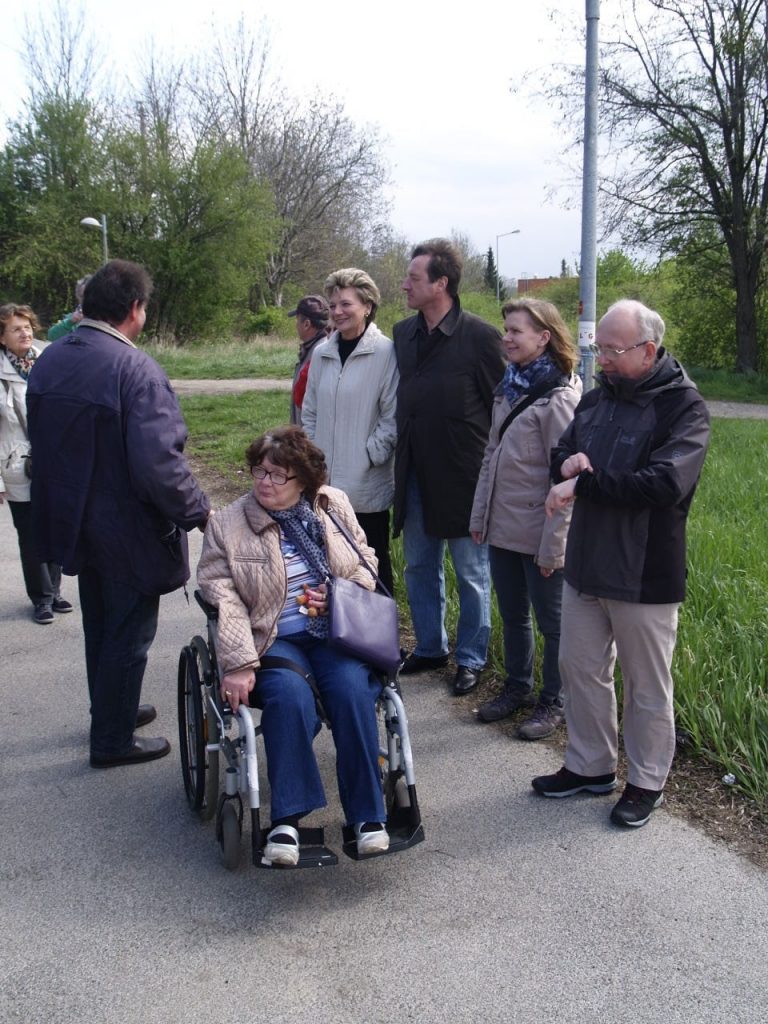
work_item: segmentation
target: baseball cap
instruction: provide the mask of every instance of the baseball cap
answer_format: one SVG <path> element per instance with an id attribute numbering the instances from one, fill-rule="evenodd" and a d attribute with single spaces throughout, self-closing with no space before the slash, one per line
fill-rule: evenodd
<path id="1" fill-rule="evenodd" d="M 330 317 L 330 311 L 329 306 L 325 298 L 318 295 L 310 295 L 302 298 L 298 303 L 296 308 L 288 313 L 288 317 L 294 317 L 300 315 L 309 319 L 314 323 L 322 325 L 327 323 Z"/>

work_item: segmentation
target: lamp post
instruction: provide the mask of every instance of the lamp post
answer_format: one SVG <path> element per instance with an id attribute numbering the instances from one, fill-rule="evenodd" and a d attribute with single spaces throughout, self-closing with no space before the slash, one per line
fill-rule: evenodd
<path id="1" fill-rule="evenodd" d="M 520 229 L 514 229 L 514 230 L 500 234 L 496 236 L 496 272 L 497 276 L 496 289 L 497 304 L 500 302 L 500 284 L 499 261 L 499 239 L 511 235 L 520 233 Z"/>
<path id="2" fill-rule="evenodd" d="M 102 233 L 103 251 L 103 261 L 105 265 L 108 261 L 107 223 L 106 214 L 101 214 L 101 222 L 93 217 L 86 217 L 80 220 L 81 226 L 91 227 L 100 229 Z"/>

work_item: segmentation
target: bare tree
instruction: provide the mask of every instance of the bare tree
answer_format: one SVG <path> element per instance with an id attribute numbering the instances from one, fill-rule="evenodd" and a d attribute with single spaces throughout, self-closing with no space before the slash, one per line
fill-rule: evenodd
<path id="1" fill-rule="evenodd" d="M 654 246 L 663 253 L 676 250 L 719 235 L 727 247 L 736 299 L 737 371 L 755 371 L 758 357 L 756 297 L 764 280 L 768 194 L 768 0 L 626 0 L 616 36 L 603 45 L 601 61 L 601 121 L 612 156 L 603 160 L 601 185 L 608 230 L 615 230 L 628 245 Z"/>
<path id="2" fill-rule="evenodd" d="M 241 23 L 234 48 L 220 45 L 214 50 L 213 65 L 206 74 L 209 116 L 228 139 L 236 141 L 249 161 L 256 177 L 271 186 L 278 223 L 264 277 L 264 301 L 281 306 L 284 285 L 288 280 L 331 270 L 337 255 L 349 251 L 352 238 L 361 246 L 385 208 L 382 192 L 386 177 L 377 128 L 354 125 L 339 101 L 321 94 L 305 102 L 289 98 L 269 74 L 268 41 L 263 35 L 254 39 Z"/>

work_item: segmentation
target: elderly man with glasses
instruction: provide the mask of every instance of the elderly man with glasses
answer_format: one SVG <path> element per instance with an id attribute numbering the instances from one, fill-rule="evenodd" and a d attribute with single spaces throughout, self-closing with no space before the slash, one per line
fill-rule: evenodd
<path id="1" fill-rule="evenodd" d="M 597 386 L 580 401 L 571 424 L 552 453 L 553 486 L 547 499 L 548 514 L 574 503 L 565 559 L 560 656 L 568 737 L 564 766 L 557 774 L 533 778 L 533 790 L 545 797 L 567 797 L 580 792 L 604 794 L 617 788 L 618 733 L 614 672 L 617 656 L 621 666 L 624 693 L 623 734 L 629 773 L 624 793 L 611 812 L 611 820 L 619 826 L 642 827 L 661 802 L 675 747 L 671 662 L 675 646 L 679 605 L 685 594 L 686 564 L 685 530 L 688 512 L 701 472 L 709 440 L 709 415 L 702 397 L 681 366 L 662 346 L 665 324 L 659 315 L 639 302 L 624 299 L 612 306 L 598 324 L 594 349 L 602 371 Z"/>

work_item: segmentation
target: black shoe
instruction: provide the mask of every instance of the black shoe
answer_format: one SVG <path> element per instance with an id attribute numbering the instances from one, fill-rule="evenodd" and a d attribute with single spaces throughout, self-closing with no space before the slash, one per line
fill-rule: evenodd
<path id="1" fill-rule="evenodd" d="M 563 767 L 553 775 L 540 776 L 533 779 L 531 784 L 537 793 L 546 797 L 561 798 L 571 796 L 583 791 L 595 794 L 603 794 L 613 791 L 617 785 L 615 773 L 611 773 L 598 776 L 582 776 Z"/>
<path id="2" fill-rule="evenodd" d="M 157 716 L 157 712 L 154 706 L 150 704 L 141 704 L 138 709 L 135 728 L 140 728 L 145 726 L 155 720 Z"/>
<path id="3" fill-rule="evenodd" d="M 663 802 L 663 791 L 653 791 L 627 783 L 623 795 L 611 811 L 610 818 L 617 825 L 636 828 L 641 827 L 647 823 L 653 810 L 659 807 Z"/>
<path id="4" fill-rule="evenodd" d="M 453 693 L 457 696 L 462 696 L 472 691 L 478 685 L 481 670 L 473 670 L 466 666 L 458 666 L 453 685 Z"/>
<path id="5" fill-rule="evenodd" d="M 150 738 L 140 738 L 134 737 L 130 750 L 125 755 L 111 756 L 98 756 L 91 754 L 90 759 L 90 765 L 94 768 L 107 768 L 115 766 L 128 765 L 150 761 L 164 757 L 169 753 L 171 748 L 168 740 L 162 737 Z"/>
<path id="6" fill-rule="evenodd" d="M 531 694 L 522 692 L 519 688 L 511 686 L 505 686 L 504 690 L 495 698 L 482 704 L 478 710 L 478 718 L 484 722 L 493 722 L 501 720 L 518 710 L 525 707 L 532 707 L 536 701 Z"/>
<path id="7" fill-rule="evenodd" d="M 61 614 L 69 613 L 73 611 L 73 607 L 71 603 L 57 595 L 53 600 L 52 607 L 53 612 Z"/>
<path id="8" fill-rule="evenodd" d="M 403 675 L 413 674 L 429 670 L 443 668 L 448 662 L 449 657 L 447 654 L 434 657 L 429 657 L 421 656 L 415 653 L 411 653 L 405 659 L 400 669 L 400 674 Z"/>
<path id="9" fill-rule="evenodd" d="M 50 624 L 55 620 L 50 605 L 41 603 L 34 606 L 33 617 L 33 621 L 38 624 Z"/>

